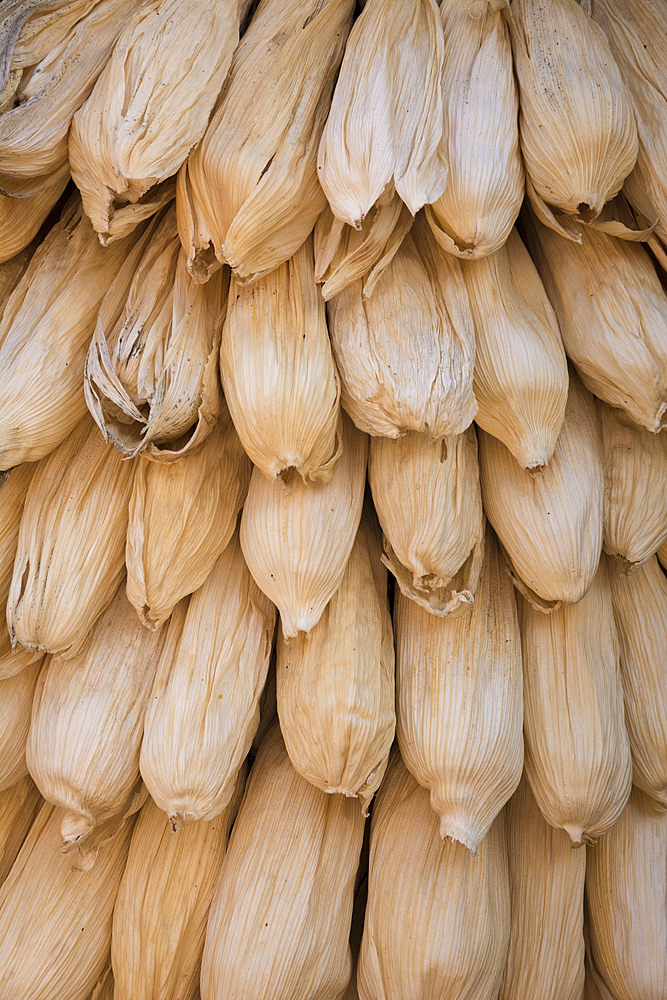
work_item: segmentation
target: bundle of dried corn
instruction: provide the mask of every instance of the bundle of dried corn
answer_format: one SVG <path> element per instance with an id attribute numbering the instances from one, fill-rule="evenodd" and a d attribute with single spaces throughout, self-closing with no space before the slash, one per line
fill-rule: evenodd
<path id="1" fill-rule="evenodd" d="M 628 805 L 615 827 L 592 849 L 587 852 L 586 889 L 591 950 L 598 974 L 616 1000 L 665 1000 L 667 996 L 667 811 L 656 811 L 651 800 L 639 788 L 633 788 Z"/>
<path id="2" fill-rule="evenodd" d="M 297 997 L 320 997 L 327 1000 L 342 996 L 352 973 L 348 940 L 353 906 L 354 885 L 364 831 L 364 820 L 357 803 L 341 795 L 327 795 L 302 778 L 290 764 L 277 724 L 263 742 L 254 764 L 221 871 L 208 922 L 202 967 L 201 1000 L 213 1000 L 223 994 L 250 997 L 254 1000 L 290 1000 Z"/>
<path id="3" fill-rule="evenodd" d="M 628 799 L 632 778 L 631 751 L 624 720 L 623 692 L 619 666 L 620 647 L 614 619 L 607 565 L 603 559 L 586 595 L 578 604 L 566 605 L 546 616 L 519 597 L 518 606 L 523 651 L 525 770 L 539 808 L 550 825 L 566 830 L 574 844 L 589 843 L 615 825 Z"/>
<path id="4" fill-rule="evenodd" d="M 13 1000 L 86 1000 L 108 963 L 111 944 L 113 908 L 127 857 L 132 829 L 132 821 L 101 847 L 95 864 L 87 870 L 73 869 L 71 857 L 58 852 L 62 811 L 46 803 L 40 811 L 0 892 L 0 991 Z"/>
<path id="5" fill-rule="evenodd" d="M 325 307 L 314 280 L 312 238 L 308 238 L 291 259 L 250 286 L 242 287 L 232 275 L 227 316 L 223 328 L 220 352 L 220 374 L 230 412 L 243 446 L 254 463 L 268 479 L 274 479 L 294 468 L 304 480 L 329 482 L 337 466 L 341 445 L 337 431 L 340 389 L 326 326 Z"/>
<path id="6" fill-rule="evenodd" d="M 126 597 L 122 583 L 114 599 L 94 627 L 84 651 L 70 658 L 52 657 L 42 672 L 35 697 L 27 749 L 27 767 L 45 799 L 65 810 L 61 827 L 64 848 L 80 843 L 104 822 L 124 813 L 132 799 L 139 777 L 139 756 L 146 708 L 166 631 L 152 632 L 142 627 Z"/>
<path id="7" fill-rule="evenodd" d="M 504 245 L 488 258 L 464 264 L 462 268 L 469 294 L 476 339 L 474 390 L 479 409 L 475 418 L 478 425 L 506 445 L 523 468 L 530 469 L 546 465 L 553 454 L 564 417 L 568 388 L 567 363 L 555 315 L 535 267 L 515 228 Z"/>
<path id="8" fill-rule="evenodd" d="M 15 256 L 32 241 L 63 192 L 69 179 L 69 164 L 66 162 L 51 175 L 45 187 L 30 197 L 11 197 L 0 195 L 0 262 L 4 262 Z"/>
<path id="9" fill-rule="evenodd" d="M 445 157 L 449 167 L 449 177 L 445 191 L 426 213 L 435 236 L 444 249 L 460 257 L 475 259 L 492 254 L 505 243 L 520 209 L 524 194 L 524 171 L 519 145 L 518 116 L 519 102 L 513 70 L 509 33 L 502 10 L 509 7 L 509 0 L 443 0 L 440 12 L 444 31 L 445 51 L 442 81 L 443 94 Z"/>
<path id="10" fill-rule="evenodd" d="M 176 462 L 167 464 L 141 460 L 136 469 L 129 509 L 129 524 L 126 543 L 127 595 L 143 623 L 155 629 L 167 619 L 178 602 L 201 587 L 230 540 L 250 482 L 251 464 L 241 445 L 223 400 L 223 410 L 211 433 L 201 445 Z"/>
<path id="11" fill-rule="evenodd" d="M 395 617 L 397 656 L 397 735 L 404 763 L 430 794 L 431 805 L 439 817 L 441 838 L 449 837 L 477 853 L 494 820 L 517 786 L 523 769 L 521 644 L 512 584 L 502 566 L 494 534 L 487 529 L 484 565 L 473 607 L 467 614 L 454 619 L 438 619 L 401 595 L 396 598 Z"/>
<path id="12" fill-rule="evenodd" d="M 511 917 L 509 952 L 499 1000 L 567 1000 L 581 1000 L 584 980 L 584 882 L 586 862 L 586 846 L 574 851 L 566 833 L 549 825 L 541 815 L 525 775 L 507 807 Z"/>
<path id="13" fill-rule="evenodd" d="M 498 817 L 475 857 L 459 843 L 439 839 L 437 814 L 430 808 L 428 792 L 420 787 L 395 752 L 377 798 L 371 829 L 369 891 L 357 980 L 360 1000 L 387 1000 L 400 996 L 402 1000 L 435 1000 L 450 996 L 462 1000 L 493 1000 L 497 997 L 506 959 L 510 926 L 508 869 L 504 816 Z"/>
<path id="14" fill-rule="evenodd" d="M 331 95 L 353 14 L 354 0 L 262 0 L 235 54 L 229 76 L 204 136 L 180 171 L 178 189 L 179 228 L 193 278 L 205 282 L 219 262 L 227 261 L 242 283 L 269 272 L 293 256 L 309 234 L 326 203 L 317 178 L 317 148 L 329 109 Z"/>
<path id="15" fill-rule="evenodd" d="M 28 772 L 26 761 L 26 744 L 30 727 L 33 696 L 42 664 L 41 660 L 31 664 L 21 671 L 6 679 L 0 680 L 0 791 L 6 790 L 24 777 Z"/>
<path id="16" fill-rule="evenodd" d="M 599 421 L 593 399 L 571 370 L 564 422 L 551 461 L 538 473 L 522 470 L 506 447 L 497 439 L 480 430 L 480 480 L 485 511 L 510 560 L 515 585 L 534 606 L 546 611 L 581 600 L 591 584 L 599 562 L 603 538 L 604 487 L 602 446 Z"/>
<path id="17" fill-rule="evenodd" d="M 0 887 L 9 873 L 28 832 L 39 810 L 44 803 L 37 787 L 30 776 L 26 775 L 11 787 L 0 793 Z"/>
<path id="18" fill-rule="evenodd" d="M 318 176 L 335 217 L 356 228 L 385 192 L 394 188 L 414 216 L 424 204 L 434 202 L 445 190 L 448 174 L 442 139 L 442 100 L 440 80 L 444 56 L 444 42 L 436 0 L 369 0 L 351 31 L 318 154 Z"/>
<path id="19" fill-rule="evenodd" d="M 151 238 L 134 273 L 123 308 L 119 310 L 114 286 L 102 302 L 85 364 L 84 391 L 88 407 L 106 438 L 127 456 L 142 453 L 157 461 L 175 461 L 201 442 L 210 431 L 222 404 L 217 372 L 217 358 L 227 299 L 228 276 L 220 271 L 204 289 L 191 280 L 177 233 L 175 206 L 171 205 L 156 219 L 151 229 Z"/>
<path id="20" fill-rule="evenodd" d="M 283 636 L 293 638 L 301 631 L 309 634 L 320 619 L 325 607 L 341 583 L 361 518 L 369 439 L 359 431 L 345 415 L 341 414 L 339 433 L 342 444 L 342 455 L 330 483 L 307 485 L 296 475 L 287 485 L 280 479 L 270 483 L 257 467 L 253 471 L 241 521 L 240 536 L 243 554 L 257 585 L 279 609 Z"/>
<path id="21" fill-rule="evenodd" d="M 574 0 L 512 0 L 509 17 L 515 66 L 519 84 L 521 145 L 527 173 L 527 191 L 534 208 L 541 220 L 562 236 L 581 243 L 580 231 L 573 219 L 589 224 L 598 217 L 605 203 L 617 194 L 637 160 L 638 141 L 632 101 L 601 29 Z"/>
<path id="22" fill-rule="evenodd" d="M 395 730 L 393 637 L 387 597 L 387 574 L 381 562 L 379 531 L 371 508 L 363 516 L 342 581 L 309 638 L 302 634 L 288 641 L 280 635 L 277 644 L 277 701 L 281 728 L 289 756 L 298 773 L 323 791 L 359 798 L 365 815 L 384 774 Z"/>
<path id="23" fill-rule="evenodd" d="M 85 210 L 104 243 L 117 236 L 117 226 L 127 212 L 125 206 L 137 204 L 154 185 L 175 174 L 194 145 L 204 134 L 213 106 L 227 76 L 239 35 L 239 24 L 249 0 L 201 0 L 193 7 L 183 0 L 149 0 L 138 7 L 120 35 L 109 60 L 86 103 L 75 113 L 69 138 L 69 154 L 73 179 L 81 191 Z"/>
<path id="24" fill-rule="evenodd" d="M 210 820 L 218 816 L 231 800 L 239 771 L 248 752 L 259 721 L 259 700 L 266 680 L 275 629 L 275 609 L 253 581 L 245 564 L 237 533 L 214 565 L 204 585 L 190 599 L 184 624 L 173 644 L 171 631 L 161 659 L 145 721 L 145 732 L 141 752 L 141 773 L 151 795 L 168 816 L 174 830 L 201 819 Z"/>
<path id="25" fill-rule="evenodd" d="M 7 605 L 7 618 L 12 644 L 20 643 L 28 649 L 74 655 L 83 644 L 92 625 L 110 603 L 124 576 L 124 552 L 134 468 L 101 438 L 91 418 L 86 416 L 70 435 L 37 469 L 29 487 L 19 531 L 17 551 Z"/>

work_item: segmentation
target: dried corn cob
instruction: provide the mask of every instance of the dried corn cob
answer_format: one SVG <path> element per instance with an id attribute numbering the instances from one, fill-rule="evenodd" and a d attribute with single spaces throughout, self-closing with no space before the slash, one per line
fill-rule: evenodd
<path id="1" fill-rule="evenodd" d="M 50 176 L 46 186 L 33 196 L 20 198 L 0 196 L 0 262 L 4 262 L 15 256 L 29 244 L 34 238 L 63 192 L 69 179 L 69 164 L 67 161 Z"/>
<path id="2" fill-rule="evenodd" d="M 33 663 L 11 677 L 0 681 L 0 791 L 6 790 L 24 777 L 28 772 L 26 761 L 26 743 L 30 726 L 33 697 L 42 663 L 38 661 Z"/>
<path id="3" fill-rule="evenodd" d="M 29 775 L 26 775 L 11 787 L 0 793 L 0 887 L 7 877 L 38 811 L 44 803 L 37 787 Z"/>

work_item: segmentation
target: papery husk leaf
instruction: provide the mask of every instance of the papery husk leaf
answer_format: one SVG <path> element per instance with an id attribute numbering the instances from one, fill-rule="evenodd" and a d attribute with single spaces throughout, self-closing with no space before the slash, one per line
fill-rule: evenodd
<path id="1" fill-rule="evenodd" d="M 47 187 L 31 197 L 21 198 L 5 196 L 0 197 L 0 264 L 19 254 L 33 240 L 64 191 L 69 179 L 69 165 L 67 161 L 50 176 Z"/>
<path id="2" fill-rule="evenodd" d="M 26 271 L 36 247 L 33 242 L 19 253 L 0 264 L 0 320 L 12 293 Z"/>
<path id="3" fill-rule="evenodd" d="M 34 693 L 41 667 L 41 661 L 37 661 L 9 678 L 0 680 L 0 792 L 4 791 L 22 779 L 28 772 L 26 761 L 26 744 L 31 722 L 31 711 Z"/>
<path id="4" fill-rule="evenodd" d="M 31 777 L 27 774 L 14 785 L 0 793 L 0 887 L 5 880 L 11 869 L 34 819 L 44 802 Z"/>

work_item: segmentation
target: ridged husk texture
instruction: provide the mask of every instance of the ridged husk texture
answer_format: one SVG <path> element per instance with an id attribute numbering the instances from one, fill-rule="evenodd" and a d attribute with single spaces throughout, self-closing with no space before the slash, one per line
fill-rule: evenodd
<path id="1" fill-rule="evenodd" d="M 32 196 L 19 198 L 14 197 L 0 196 L 0 262 L 5 262 L 23 250 L 35 237 L 64 190 L 69 179 L 69 165 L 67 161 L 47 178 L 43 189 Z"/>
<path id="2" fill-rule="evenodd" d="M 232 797 L 238 772 L 249 750 L 259 722 L 259 701 L 267 676 L 275 626 L 275 608 L 254 583 L 245 564 L 236 534 L 215 564 L 203 586 L 191 597 L 182 631 L 172 647 L 170 635 L 161 660 L 145 722 L 145 731 L 141 754 L 141 772 L 150 794 L 169 817 L 174 830 L 201 819 L 210 821 L 221 813 Z"/>
<path id="3" fill-rule="evenodd" d="M 262 1000 L 286 1000 L 308 996 L 331 1000 L 342 996 L 351 975 L 351 964 L 348 938 L 352 913 L 355 876 L 363 839 L 364 821 L 358 803 L 339 795 L 327 795 L 302 778 L 291 765 L 277 724 L 263 741 L 252 770 L 219 879 L 210 914 L 202 963 L 201 1000 L 213 1000 L 223 993 Z"/>
<path id="4" fill-rule="evenodd" d="M 632 778 L 632 760 L 624 719 L 623 694 L 619 665 L 620 647 L 614 619 L 607 567 L 604 558 L 587 594 L 577 605 L 565 605 L 547 616 L 534 609 L 523 598 L 517 597 L 523 650 L 525 771 L 544 819 L 553 826 L 566 830 L 573 844 L 590 843 L 613 827 L 627 802 Z"/>
<path id="5" fill-rule="evenodd" d="M 384 774 L 395 730 L 394 657 L 393 637 L 387 597 L 387 572 L 382 565 L 379 532 L 373 511 L 366 509 L 340 585 L 308 639 L 304 634 L 288 641 L 280 634 L 277 641 L 277 695 L 279 719 L 288 754 L 298 773 L 325 792 L 360 798 L 364 816 Z"/>
<path id="6" fill-rule="evenodd" d="M 567 362 L 554 312 L 535 267 L 515 228 L 503 246 L 484 260 L 464 263 L 462 270 L 469 294 L 476 339 L 474 390 L 478 408 L 475 420 L 485 431 L 502 441 L 525 470 L 547 465 L 552 457 L 564 418 L 568 389 Z"/>
<path id="7" fill-rule="evenodd" d="M 397 657 L 397 737 L 403 760 L 422 786 L 429 791 L 431 805 L 440 818 L 440 835 L 461 843 L 476 854 L 495 818 L 518 785 L 523 768 L 521 643 L 512 584 L 502 566 L 498 544 L 488 528 L 483 569 L 472 610 L 457 619 L 437 619 L 401 594 L 397 596 L 394 611 Z"/>
<path id="8" fill-rule="evenodd" d="M 520 209 L 524 194 L 524 169 L 519 146 L 518 116 L 519 100 L 513 71 L 511 43 L 502 8 L 509 8 L 509 0 L 443 0 L 440 11 L 444 31 L 445 51 L 442 81 L 444 120 L 443 128 L 449 177 L 445 191 L 426 213 L 438 242 L 448 252 L 467 259 L 477 259 L 494 253 L 505 243 Z"/>
<path id="9" fill-rule="evenodd" d="M 564 422 L 551 461 L 538 473 L 522 470 L 505 445 L 483 431 L 479 432 L 480 479 L 485 512 L 509 557 L 515 584 L 534 606 L 546 612 L 563 603 L 577 603 L 587 591 L 597 570 L 603 539 L 604 486 L 602 445 L 599 420 L 593 399 L 571 370 Z"/>
<path id="10" fill-rule="evenodd" d="M 6 790 L 24 777 L 28 772 L 26 761 L 26 744 L 31 721 L 31 711 L 34 693 L 41 667 L 41 661 L 36 661 L 9 678 L 0 680 L 0 791 Z"/>
<path id="11" fill-rule="evenodd" d="M 9 298 L 25 272 L 37 245 L 33 243 L 11 258 L 0 264 L 0 319 L 4 313 Z"/>
<path id="12" fill-rule="evenodd" d="M 32 463 L 25 463 L 10 470 L 0 488 L 0 609 L 7 604 L 17 550 L 20 524 L 29 487 L 35 471 L 38 466 Z M 18 671 L 11 670 L 4 662 L 11 649 L 11 639 L 4 625 L 0 626 L 0 680 Z"/>
<path id="13" fill-rule="evenodd" d="M 0 887 L 5 880 L 11 869 L 28 832 L 39 810 L 44 803 L 37 787 L 29 775 L 25 776 L 9 788 L 0 793 Z"/>
<path id="14" fill-rule="evenodd" d="M 343 453 L 330 483 L 305 485 L 297 475 L 287 484 L 280 479 L 270 483 L 256 467 L 253 471 L 241 521 L 240 538 L 245 560 L 257 584 L 279 609 L 283 636 L 293 638 L 301 631 L 309 634 L 320 619 L 324 609 L 340 585 L 354 541 L 362 512 L 368 449 L 368 440 L 343 413 L 339 427 Z"/>
<path id="15" fill-rule="evenodd" d="M 463 1000 L 496 1000 L 507 953 L 510 923 L 508 870 L 504 815 L 498 818 L 484 841 L 476 858 L 459 843 L 440 839 L 438 817 L 430 806 L 428 792 L 420 787 L 395 752 L 377 798 L 371 827 L 369 889 L 357 982 L 360 1000 L 439 1000 L 445 996 Z"/>

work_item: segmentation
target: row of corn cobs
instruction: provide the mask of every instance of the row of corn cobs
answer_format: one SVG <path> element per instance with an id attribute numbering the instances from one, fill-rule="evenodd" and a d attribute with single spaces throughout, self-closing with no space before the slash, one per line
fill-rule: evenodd
<path id="1" fill-rule="evenodd" d="M 0 593 L 9 629 L 0 642 L 0 1000 L 475 1000 L 666 1000 L 667 976 L 667 577 L 667 398 L 667 277 L 667 159 L 667 4 L 660 0 L 422 0 L 287 0 L 6 0 L 0 21 L 0 465 L 9 472 L 0 491 Z"/>

